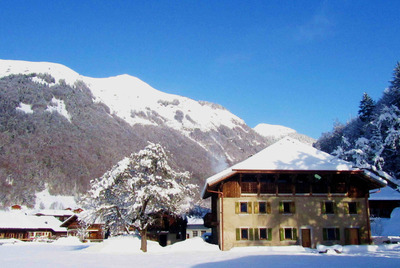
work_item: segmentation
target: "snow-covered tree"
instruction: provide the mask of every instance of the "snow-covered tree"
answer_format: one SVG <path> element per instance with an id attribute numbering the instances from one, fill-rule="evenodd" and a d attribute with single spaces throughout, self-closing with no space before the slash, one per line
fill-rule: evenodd
<path id="1" fill-rule="evenodd" d="M 164 213 L 172 215 L 180 216 L 188 211 L 193 193 L 194 185 L 187 183 L 189 176 L 188 172 L 181 173 L 172 170 L 168 162 L 168 156 L 164 149 L 158 144 L 149 143 L 146 148 L 124 159 L 101 177 L 91 182 L 91 188 L 83 202 L 87 210 L 85 214 L 86 219 L 94 220 L 99 217 L 105 222 L 112 234 L 121 234 L 124 230 L 128 232 L 131 226 L 140 233 L 141 239 L 141 250 L 147 252 L 147 229 L 155 222 L 158 217 Z"/>
<path id="2" fill-rule="evenodd" d="M 360 104 L 359 118 L 355 119 L 340 127 L 339 131 L 336 127 L 330 132 L 323 135 L 316 144 L 318 148 L 329 153 L 332 153 L 343 159 L 353 162 L 357 166 L 371 168 L 380 171 L 384 171 L 394 177 L 399 179 L 398 183 L 400 186 L 400 64 L 397 63 L 394 73 L 393 79 L 381 98 L 376 104 L 365 93 Z"/>
<path id="3" fill-rule="evenodd" d="M 373 111 L 375 107 L 375 104 L 372 98 L 366 93 L 365 92 L 359 106 L 359 111 L 358 113 L 361 121 L 365 122 L 369 121 L 372 115 Z"/>
<path id="4" fill-rule="evenodd" d="M 381 101 L 381 105 L 385 105 L 389 107 L 393 105 L 400 109 L 400 62 L 398 62 L 394 70 L 393 74 L 393 78 L 390 82 L 390 84 L 388 88 L 384 91 L 384 94 Z"/>

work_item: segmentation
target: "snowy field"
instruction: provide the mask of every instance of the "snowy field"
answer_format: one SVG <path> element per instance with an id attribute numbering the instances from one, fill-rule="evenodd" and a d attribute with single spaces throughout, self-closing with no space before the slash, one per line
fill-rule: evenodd
<path id="1" fill-rule="evenodd" d="M 8 241 L 0 240 L 0 267 L 137 267 L 151 268 L 156 267 L 192 267 L 196 268 L 217 267 L 241 268 L 246 267 L 345 267 L 400 267 L 400 244 L 374 246 L 347 246 L 343 248 L 343 253 L 339 254 L 333 253 L 321 254 L 313 250 L 306 250 L 300 247 L 266 247 L 236 248 L 226 252 L 221 252 L 216 246 L 205 243 L 201 238 L 194 238 L 163 248 L 156 243 L 149 242 L 148 253 L 139 252 L 140 242 L 137 238 L 129 237 L 122 237 L 109 239 L 102 243 L 83 244 L 76 240 L 70 238 L 57 241 L 51 244 L 18 242 L 14 244 L 1 244 Z"/>

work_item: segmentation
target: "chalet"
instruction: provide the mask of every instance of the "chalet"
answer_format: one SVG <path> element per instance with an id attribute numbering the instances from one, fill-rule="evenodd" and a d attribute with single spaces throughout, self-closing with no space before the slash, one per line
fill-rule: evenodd
<path id="1" fill-rule="evenodd" d="M 237 164 L 207 179 L 202 192 L 203 198 L 211 198 L 212 213 L 205 215 L 205 225 L 212 228 L 212 240 L 220 246 L 221 250 L 228 250 L 233 247 L 254 246 L 274 246 L 301 245 L 305 247 L 315 247 L 319 244 L 329 245 L 336 244 L 367 244 L 371 242 L 368 200 L 370 190 L 384 187 L 387 183 L 382 178 L 370 171 L 355 168 L 348 162 L 343 161 L 291 138 L 286 137 L 244 161 Z"/>
<path id="2" fill-rule="evenodd" d="M 186 239 L 187 220 L 181 217 L 173 216 L 167 213 L 163 213 L 163 214 L 159 216 L 156 220 L 148 229 L 148 240 L 158 241 L 161 246 L 166 246 Z"/>
<path id="3" fill-rule="evenodd" d="M 67 234 L 67 229 L 60 227 L 61 222 L 54 217 L 50 216 L 40 216 L 28 215 L 22 211 L 13 211 L 9 212 L 0 212 L 0 239 L 7 238 L 12 238 L 19 239 L 24 241 L 41 240 L 57 239 L 59 237 L 65 237 Z"/>
<path id="4" fill-rule="evenodd" d="M 105 234 L 104 228 L 104 224 L 102 223 L 94 223 L 87 226 L 84 226 L 80 220 L 78 215 L 74 214 L 64 221 L 60 226 L 66 228 L 67 230 L 67 235 L 70 236 L 75 236 L 79 237 L 82 241 L 99 242 L 103 241 Z"/>
<path id="5" fill-rule="evenodd" d="M 186 237 L 187 239 L 196 237 L 200 237 L 206 234 L 207 233 L 211 233 L 211 228 L 205 227 L 204 225 L 204 221 L 202 218 L 188 217 L 187 216 L 187 220 Z"/>
<path id="6" fill-rule="evenodd" d="M 400 207 L 400 193 L 391 187 L 388 186 L 372 193 L 369 198 L 370 210 L 371 217 L 376 218 L 390 218 L 392 212 L 395 208 Z"/>

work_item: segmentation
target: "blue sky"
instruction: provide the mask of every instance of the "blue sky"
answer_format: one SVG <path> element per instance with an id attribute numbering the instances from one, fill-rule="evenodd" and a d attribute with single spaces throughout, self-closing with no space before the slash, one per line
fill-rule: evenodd
<path id="1" fill-rule="evenodd" d="M 67 66 L 85 76 L 106 77 L 121 74 L 129 74 L 137 77 L 159 90 L 192 98 L 219 103 L 244 120 L 251 128 L 260 123 L 279 124 L 293 128 L 302 133 L 318 138 L 322 132 L 330 131 L 335 121 L 345 122 L 355 116 L 364 91 L 376 100 L 389 84 L 396 62 L 400 60 L 400 1 L 337 0 L 333 1 L 204 1 L 49 1 L 0 0 L 0 59 L 56 62 Z"/>

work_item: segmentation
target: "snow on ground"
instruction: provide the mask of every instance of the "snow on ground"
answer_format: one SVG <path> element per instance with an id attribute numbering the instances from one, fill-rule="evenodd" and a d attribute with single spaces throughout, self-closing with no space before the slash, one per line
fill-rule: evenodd
<path id="1" fill-rule="evenodd" d="M 81 243 L 69 238 L 57 241 L 51 244 L 21 242 L 13 244 L 3 244 L 0 248 L 1 267 L 83 267 L 87 268 L 94 267 L 143 267 L 148 268 L 157 267 L 192 267 L 196 268 L 217 267 L 241 268 L 246 267 L 319 267 L 400 267 L 400 244 L 372 246 L 343 246 L 343 254 L 320 254 L 316 250 L 306 249 L 298 246 L 288 247 L 259 247 L 235 248 L 226 252 L 220 251 L 217 246 L 205 243 L 199 238 L 190 239 L 164 248 L 153 242 L 149 242 L 149 252 L 145 253 L 140 251 L 140 240 L 135 237 L 124 236 L 109 239 L 101 243 Z"/>

